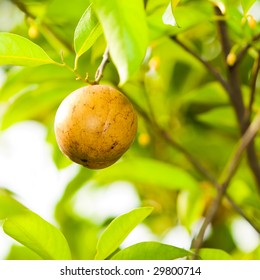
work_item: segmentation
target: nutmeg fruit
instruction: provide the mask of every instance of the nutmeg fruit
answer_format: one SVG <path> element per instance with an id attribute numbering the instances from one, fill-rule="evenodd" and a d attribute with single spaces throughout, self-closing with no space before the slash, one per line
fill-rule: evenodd
<path id="1" fill-rule="evenodd" d="M 134 140 L 137 130 L 137 115 L 131 103 L 126 96 L 119 91 L 112 87 L 107 85 L 91 85 L 77 89 L 66 97 L 60 105 L 57 111 L 54 124 L 56 139 L 59 147 L 62 152 L 73 161 L 86 167 L 92 169 L 99 169 L 107 167 L 116 162 L 128 149 Z"/>

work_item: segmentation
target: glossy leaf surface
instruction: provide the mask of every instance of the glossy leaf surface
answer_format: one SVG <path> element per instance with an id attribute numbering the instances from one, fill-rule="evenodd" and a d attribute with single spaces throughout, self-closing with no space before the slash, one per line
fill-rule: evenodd
<path id="1" fill-rule="evenodd" d="M 105 230 L 100 237 L 97 246 L 97 253 L 94 259 L 105 259 L 117 249 L 123 241 L 134 228 L 140 223 L 152 212 L 153 208 L 149 207 L 138 208 L 133 210 L 114 219 Z"/>
<path id="2" fill-rule="evenodd" d="M 120 251 L 111 258 L 114 260 L 171 260 L 185 257 L 189 255 L 191 253 L 181 248 L 176 247 L 169 245 L 157 242 L 142 242 L 133 245 L 124 249 Z"/>
<path id="3" fill-rule="evenodd" d="M 104 31 L 105 36 L 107 41 L 111 57 L 119 73 L 120 79 L 120 83 L 123 84 L 139 69 L 145 55 L 148 40 L 148 36 L 143 1 L 139 0 L 127 1 L 113 0 L 109 1 L 93 0 L 94 8 L 96 12 Z"/>
<path id="4" fill-rule="evenodd" d="M 12 33 L 0 32 L 0 65 L 5 65 L 32 66 L 36 66 L 46 64 L 55 64 L 56 62 L 51 59 L 42 48 L 31 41 L 21 36 Z"/>

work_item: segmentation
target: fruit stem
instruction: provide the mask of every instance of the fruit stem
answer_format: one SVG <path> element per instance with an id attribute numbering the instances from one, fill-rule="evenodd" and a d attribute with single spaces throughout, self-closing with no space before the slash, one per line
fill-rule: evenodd
<path id="1" fill-rule="evenodd" d="M 103 58 L 100 65 L 99 66 L 95 74 L 95 79 L 93 84 L 99 84 L 100 81 L 103 76 L 103 73 L 106 66 L 109 61 L 109 50 L 107 46 L 103 55 Z"/>
<path id="2" fill-rule="evenodd" d="M 65 67 L 70 71 L 76 75 L 76 80 L 82 80 L 84 82 L 88 82 L 87 78 L 88 77 L 84 78 L 78 73 L 76 66 L 74 69 L 69 66 L 65 61 L 64 58 L 64 54 L 62 50 L 61 53 L 60 52 L 62 62 L 61 66 Z"/>

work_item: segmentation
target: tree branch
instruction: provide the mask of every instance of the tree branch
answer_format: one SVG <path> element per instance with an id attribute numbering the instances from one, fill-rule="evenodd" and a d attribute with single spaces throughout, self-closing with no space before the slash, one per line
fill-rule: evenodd
<path id="1" fill-rule="evenodd" d="M 242 92 L 240 86 L 238 71 L 238 63 L 236 63 L 232 66 L 227 66 L 229 76 L 228 78 L 228 82 L 222 77 L 220 73 L 215 70 L 208 62 L 203 59 L 196 53 L 183 43 L 175 36 L 172 36 L 171 39 L 173 40 L 180 46 L 189 53 L 201 63 L 220 83 L 225 90 L 228 94 L 232 105 L 235 111 L 239 126 L 240 133 L 243 134 L 250 123 L 245 121 L 245 108 L 242 97 Z M 260 169 L 257 158 L 253 139 L 247 149 L 247 154 L 249 166 L 254 176 L 259 191 L 260 193 Z M 225 60 L 230 51 L 230 44 L 227 32 L 226 24 L 223 20 L 219 20 L 218 23 L 219 29 L 223 50 L 225 56 L 224 58 Z M 218 17 L 216 17 L 221 19 L 222 15 L 223 16 L 221 12 L 218 7 L 215 7 L 215 11 Z M 257 41 L 260 37 L 260 33 L 254 37 L 252 41 Z M 248 44 L 247 49 L 252 45 Z"/>
<path id="2" fill-rule="evenodd" d="M 255 62 L 253 66 L 252 72 L 252 76 L 250 88 L 251 89 L 250 94 L 250 98 L 248 108 L 247 115 L 247 117 L 249 121 L 251 116 L 253 104 L 255 99 L 256 86 L 257 78 L 260 68 L 260 51 L 259 51 L 257 60 Z"/>
<path id="3" fill-rule="evenodd" d="M 226 65 L 228 73 L 228 84 L 227 93 L 229 96 L 232 105 L 236 114 L 241 135 L 243 135 L 250 123 L 250 120 L 246 118 L 246 112 L 244 102 L 243 104 L 242 92 L 239 79 L 239 72 L 238 68 L 239 64 L 236 63 L 232 66 Z M 247 150 L 247 157 L 249 166 L 254 176 L 257 187 L 260 193 L 260 167 L 258 162 L 257 155 L 255 149 L 254 140 L 253 138 L 249 144 L 248 143 Z M 219 20 L 218 23 L 219 32 L 223 50 L 225 60 L 230 51 L 230 45 L 226 22 L 222 20 Z M 223 15 L 219 8 L 215 6 L 215 12 L 219 19 Z"/>
<path id="4" fill-rule="evenodd" d="M 102 61 L 96 72 L 95 77 L 95 79 L 94 84 L 98 84 L 102 77 L 103 77 L 103 73 L 106 66 L 109 61 L 109 51 L 108 47 L 106 47 L 105 52 L 104 52 Z"/>
<path id="5" fill-rule="evenodd" d="M 155 119 L 151 119 L 145 110 L 136 103 L 135 101 L 128 97 L 131 101 L 138 112 L 157 134 L 163 139 L 172 147 L 184 155 L 186 158 L 193 166 L 197 171 L 214 185 L 217 190 L 220 190 L 222 187 L 218 182 L 214 176 L 192 155 L 183 147 L 172 138 L 170 134 L 159 126 Z M 254 223 L 233 200 L 226 192 L 225 195 L 233 208 L 236 212 L 247 220 L 252 226 L 254 228 L 260 233 L 260 229 Z M 209 214 L 208 218 L 209 223 L 205 224 L 206 228 L 207 227 L 210 222 L 213 217 L 214 219 L 215 211 Z M 205 231 L 207 229 L 203 230 L 203 237 L 205 232 Z"/>
<path id="6" fill-rule="evenodd" d="M 215 9 L 215 13 L 218 19 L 217 24 L 221 41 L 224 58 L 225 64 L 227 69 L 228 79 L 228 86 L 226 90 L 229 96 L 231 103 L 232 104 L 236 114 L 240 128 L 243 126 L 245 108 L 243 102 L 242 95 L 239 78 L 237 64 L 236 64 L 232 66 L 227 65 L 226 60 L 227 57 L 230 52 L 231 46 L 229 39 L 226 22 L 220 18 L 224 16 L 223 15 L 220 9 L 216 6 L 213 8 Z"/>
<path id="7" fill-rule="evenodd" d="M 218 192 L 217 196 L 209 208 L 204 221 L 197 236 L 192 243 L 192 246 L 195 250 L 195 258 L 202 244 L 206 229 L 215 216 L 227 188 L 239 165 L 244 150 L 247 150 L 247 157 L 249 165 L 254 176 L 258 187 L 258 191 L 260 191 L 260 170 L 254 145 L 254 138 L 260 127 L 260 113 L 250 126 L 250 119 L 246 119 L 245 108 L 243 101 L 238 72 L 238 63 L 237 63 L 230 67 L 226 62 L 228 77 L 228 84 L 227 91 L 232 105 L 236 114 L 241 135 L 243 135 L 240 141 L 240 143 L 234 155 L 228 163 L 226 168 L 222 176 L 223 179 Z M 227 56 L 230 52 L 230 42 L 225 21 L 219 20 L 218 22 L 218 26 L 225 62 Z M 222 14 L 221 10 L 217 7 L 215 7 L 215 12 L 218 18 L 221 18 Z M 254 95 L 254 90 L 253 88 L 250 95 Z"/>
<path id="8" fill-rule="evenodd" d="M 258 114 L 241 139 L 237 148 L 234 154 L 224 170 L 221 186 L 218 190 L 217 196 L 208 209 L 205 219 L 196 238 L 193 240 L 192 245 L 195 251 L 195 257 L 197 256 L 200 248 L 203 242 L 204 235 L 206 230 L 208 226 L 212 221 L 215 216 L 224 195 L 228 186 L 238 167 L 242 157 L 244 151 L 245 151 L 256 135 L 260 128 L 260 114 Z M 259 233 L 259 228 L 258 231 Z"/>
<path id="9" fill-rule="evenodd" d="M 247 216 L 244 212 L 233 200 L 226 192 L 225 196 L 230 204 L 236 212 L 248 222 L 260 235 L 260 229 L 258 225 L 257 225 L 248 217 Z"/>

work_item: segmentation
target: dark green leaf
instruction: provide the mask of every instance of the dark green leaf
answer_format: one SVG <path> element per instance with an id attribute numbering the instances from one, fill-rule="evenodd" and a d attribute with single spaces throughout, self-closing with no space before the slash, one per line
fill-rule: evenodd
<path id="1" fill-rule="evenodd" d="M 171 260 L 186 257 L 190 255 L 191 253 L 181 248 L 175 247 L 170 245 L 164 244 L 157 242 L 141 242 L 126 248 L 120 251 L 112 257 L 112 260 Z"/>
<path id="2" fill-rule="evenodd" d="M 133 210 L 114 219 L 105 230 L 102 234 L 97 244 L 97 251 L 95 259 L 100 260 L 105 259 L 115 251 L 120 245 L 132 230 L 148 216 L 152 213 L 153 208 L 149 207 L 138 208 Z"/>

